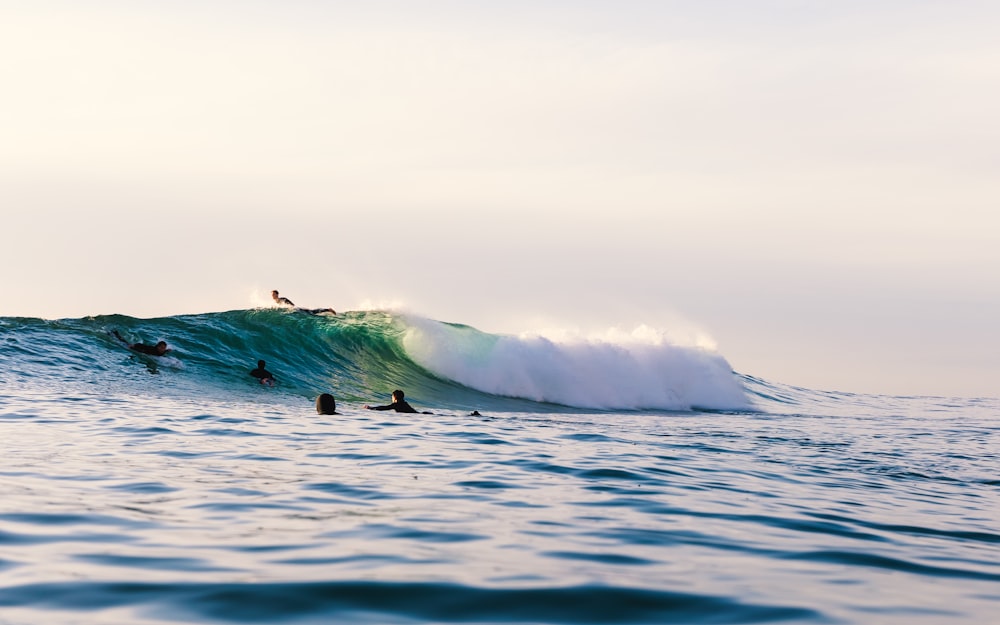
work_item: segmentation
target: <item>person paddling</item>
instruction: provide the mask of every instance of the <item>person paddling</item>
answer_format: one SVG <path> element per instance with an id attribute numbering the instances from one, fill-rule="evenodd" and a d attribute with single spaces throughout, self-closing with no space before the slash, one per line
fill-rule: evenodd
<path id="1" fill-rule="evenodd" d="M 402 413 L 419 413 L 409 403 L 405 401 L 404 391 L 396 389 L 391 395 L 392 403 L 381 406 L 375 406 L 363 405 L 364 409 L 381 411 L 392 410 Z M 429 412 L 425 412 L 422 414 L 434 414 Z"/>
<path id="2" fill-rule="evenodd" d="M 279 291 L 273 289 L 271 293 L 273 301 L 278 305 L 285 307 L 289 307 L 294 308 L 295 306 L 293 302 L 287 298 L 279 296 Z"/>
<path id="3" fill-rule="evenodd" d="M 148 345 L 140 342 L 136 343 L 131 343 L 121 336 L 116 328 L 111 334 L 130 349 L 139 353 L 155 356 L 162 356 L 170 350 L 165 341 L 160 341 L 154 345 Z"/>
<path id="4" fill-rule="evenodd" d="M 295 306 L 295 304 L 288 298 L 280 296 L 279 291 L 273 289 L 271 293 L 273 301 L 280 307 L 292 308 L 298 311 L 314 315 L 325 314 L 331 314 L 336 315 L 336 311 L 331 308 L 325 308 L 307 309 Z"/>

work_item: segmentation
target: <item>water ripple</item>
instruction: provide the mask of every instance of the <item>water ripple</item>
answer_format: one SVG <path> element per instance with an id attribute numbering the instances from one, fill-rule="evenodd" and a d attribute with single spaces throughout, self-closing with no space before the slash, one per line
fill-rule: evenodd
<path id="1" fill-rule="evenodd" d="M 104 610 L 116 608 L 141 608 L 144 613 L 170 621 L 207 620 L 230 623 L 269 623 L 318 618 L 363 623 L 422 621 L 445 623 L 487 623 L 522 622 L 562 624 L 599 623 L 631 624 L 705 622 L 721 624 L 787 622 L 826 623 L 831 621 L 812 610 L 792 605 L 753 604 L 710 595 L 595 586 L 556 588 L 494 589 L 451 584 L 364 582 L 225 584 L 78 583 L 32 584 L 0 588 L 0 606 L 15 607 L 31 606 L 67 610 Z"/>

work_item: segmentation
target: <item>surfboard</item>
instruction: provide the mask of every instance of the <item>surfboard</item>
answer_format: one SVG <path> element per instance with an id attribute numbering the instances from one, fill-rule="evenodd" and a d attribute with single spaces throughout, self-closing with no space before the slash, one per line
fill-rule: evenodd
<path id="1" fill-rule="evenodd" d="M 309 309 L 301 308 L 297 308 L 294 310 L 301 312 L 312 315 L 332 316 L 336 316 L 336 311 L 331 308 Z"/>

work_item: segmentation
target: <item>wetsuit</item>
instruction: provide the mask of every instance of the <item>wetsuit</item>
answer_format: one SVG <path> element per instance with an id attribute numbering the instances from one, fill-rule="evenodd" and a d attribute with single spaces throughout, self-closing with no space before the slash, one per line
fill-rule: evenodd
<path id="1" fill-rule="evenodd" d="M 149 355 L 158 356 L 164 355 L 159 352 L 157 347 L 155 346 L 146 345 L 141 343 L 129 344 L 129 348 L 137 352 Z"/>
<path id="2" fill-rule="evenodd" d="M 140 343 L 129 343 L 117 330 L 113 330 L 112 335 L 131 350 L 148 355 L 161 356 L 171 350 L 167 349 L 162 353 L 160 353 L 156 345 L 151 346 Z"/>
<path id="3" fill-rule="evenodd" d="M 414 408 L 405 401 L 397 401 L 388 405 L 380 406 L 373 406 L 369 409 L 376 410 L 394 410 L 401 413 L 419 413 Z"/>
<path id="4" fill-rule="evenodd" d="M 274 300 L 278 305 L 284 306 L 295 307 L 294 303 L 286 297 L 279 297 Z"/>
<path id="5" fill-rule="evenodd" d="M 262 384 L 269 380 L 272 381 L 274 380 L 274 376 L 270 372 L 262 368 L 258 368 L 251 371 L 250 375 L 258 379 Z"/>

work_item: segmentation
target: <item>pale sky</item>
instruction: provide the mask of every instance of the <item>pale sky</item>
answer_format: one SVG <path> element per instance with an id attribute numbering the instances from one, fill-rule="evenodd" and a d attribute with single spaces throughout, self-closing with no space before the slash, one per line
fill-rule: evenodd
<path id="1" fill-rule="evenodd" d="M 248 308 L 274 288 L 307 307 L 400 306 L 426 316 L 495 332 L 647 326 L 708 335 L 737 371 L 774 381 L 828 390 L 909 394 L 1000 396 L 1000 36 L 1000 4 L 990 2 L 622 1 L 442 2 L 198 1 L 0 1 L 0 281 L 6 292 L 0 316 L 72 317 L 117 313 L 148 317 Z"/>

